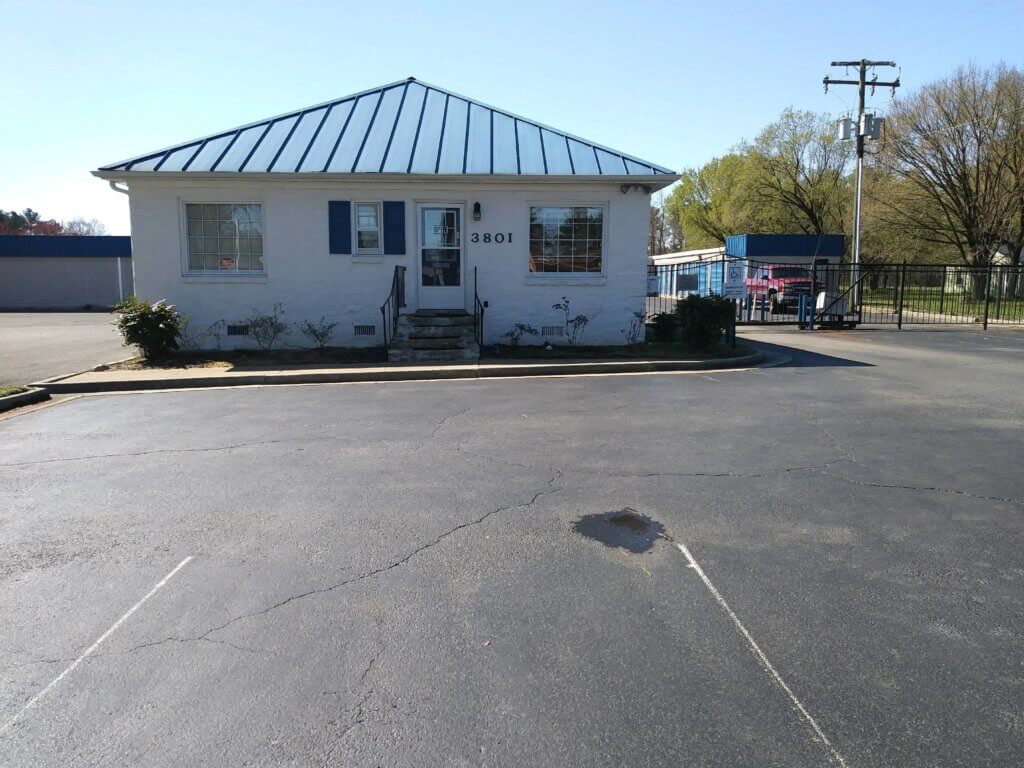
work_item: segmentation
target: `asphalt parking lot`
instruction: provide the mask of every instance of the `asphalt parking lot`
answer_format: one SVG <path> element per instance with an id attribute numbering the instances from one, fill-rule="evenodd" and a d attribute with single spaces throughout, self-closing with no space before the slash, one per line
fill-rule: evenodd
<path id="1" fill-rule="evenodd" d="M 51 377 L 79 371 L 114 360 L 129 357 L 134 353 L 123 346 L 120 335 L 113 324 L 114 314 L 106 312 L 0 312 L 0 384 L 23 385 Z"/>
<path id="2" fill-rule="evenodd" d="M 1011 766 L 1024 756 L 1024 406 L 1024 333 L 942 330 L 807 334 L 773 329 L 747 335 L 793 356 L 786 366 L 720 373 L 271 387 L 84 397 L 0 421 L 0 765 L 707 766 Z M 628 508 L 640 515 L 614 526 L 607 517 Z"/>

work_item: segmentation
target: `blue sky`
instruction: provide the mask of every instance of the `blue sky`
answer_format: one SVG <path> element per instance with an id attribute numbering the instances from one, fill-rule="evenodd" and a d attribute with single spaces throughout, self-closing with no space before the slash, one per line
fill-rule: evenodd
<path id="1" fill-rule="evenodd" d="M 31 2 L 0 0 L 4 93 L 0 135 L 0 209 L 32 207 L 53 218 L 99 218 L 113 235 L 130 233 L 126 200 L 88 173 L 99 165 L 395 80 L 413 76 L 669 167 L 697 166 L 753 134 L 788 106 L 839 113 L 855 104 L 852 87 L 822 93 L 821 81 L 832 59 L 893 59 L 902 66 L 903 92 L 944 75 L 964 63 L 1024 65 L 1024 5 L 1018 0 L 829 3 L 821 2 L 500 2 L 233 2 Z M 872 103 L 884 108 L 889 93 L 878 92 Z"/>

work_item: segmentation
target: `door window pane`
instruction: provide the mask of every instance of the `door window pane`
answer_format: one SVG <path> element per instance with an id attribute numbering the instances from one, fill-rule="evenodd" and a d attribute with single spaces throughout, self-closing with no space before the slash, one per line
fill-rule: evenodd
<path id="1" fill-rule="evenodd" d="M 421 213 L 421 282 L 423 286 L 438 287 L 456 287 L 461 285 L 461 233 L 460 208 L 422 208 Z"/>

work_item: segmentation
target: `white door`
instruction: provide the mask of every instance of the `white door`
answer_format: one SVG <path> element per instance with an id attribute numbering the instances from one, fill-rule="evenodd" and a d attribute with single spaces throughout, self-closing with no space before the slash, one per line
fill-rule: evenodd
<path id="1" fill-rule="evenodd" d="M 465 309 L 465 304 L 462 229 L 463 209 L 457 205 L 420 205 L 419 210 L 419 242 L 420 276 L 418 307 L 425 309 Z"/>

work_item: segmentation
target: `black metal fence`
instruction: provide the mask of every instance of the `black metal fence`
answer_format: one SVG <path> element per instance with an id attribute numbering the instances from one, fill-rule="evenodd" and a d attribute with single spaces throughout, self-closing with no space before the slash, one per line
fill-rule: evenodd
<path id="1" fill-rule="evenodd" d="M 737 325 L 775 324 L 849 326 L 860 324 L 982 324 L 1024 324 L 1024 267 L 1011 265 L 968 266 L 903 264 L 863 265 L 855 272 L 851 265 L 821 259 L 814 262 L 768 262 L 726 257 L 710 260 L 648 266 L 648 315 L 673 310 L 677 301 L 688 295 L 719 294 L 736 300 Z"/>

